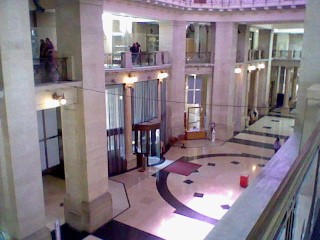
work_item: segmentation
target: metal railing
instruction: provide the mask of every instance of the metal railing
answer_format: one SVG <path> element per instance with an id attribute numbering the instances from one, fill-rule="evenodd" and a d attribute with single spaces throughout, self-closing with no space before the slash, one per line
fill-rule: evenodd
<path id="1" fill-rule="evenodd" d="M 140 53 L 132 53 L 132 60 L 133 66 L 141 66 L 139 67 L 146 66 L 155 66 L 156 64 L 156 54 L 154 53 L 142 52 Z"/>
<path id="2" fill-rule="evenodd" d="M 203 63 L 212 63 L 212 56 L 211 52 L 186 52 L 186 64 Z"/>
<path id="3" fill-rule="evenodd" d="M 105 56 L 105 67 L 108 68 L 120 68 L 121 66 L 121 53 L 106 53 Z"/>
<path id="4" fill-rule="evenodd" d="M 263 59 L 265 58 L 264 53 L 264 51 L 260 49 L 256 49 L 258 50 L 249 50 L 248 53 L 248 61 L 257 60 Z"/>
<path id="5" fill-rule="evenodd" d="M 160 2 L 166 4 L 173 7 L 176 6 L 190 8 L 206 8 L 221 9 L 248 8 L 259 7 L 263 8 L 268 7 L 273 7 L 292 6 L 305 5 L 307 0 L 162 0 L 152 1 L 150 2 Z"/>
<path id="6" fill-rule="evenodd" d="M 67 71 L 67 58 L 53 58 L 51 59 L 45 58 L 41 59 L 33 59 L 34 78 L 35 84 L 48 83 L 56 83 L 62 81 L 68 80 Z"/>
<path id="7" fill-rule="evenodd" d="M 245 192 L 240 197 L 226 214 L 209 234 L 205 239 L 222 239 L 226 240 L 235 239 L 241 240 L 272 239 L 280 240 L 303 239 L 310 239 L 319 211 L 320 205 L 319 201 L 320 193 L 319 189 L 320 180 L 318 175 L 320 162 L 320 122 L 319 122 L 299 153 L 300 141 L 300 136 L 296 133 L 288 140 L 270 161 Z"/>
<path id="8" fill-rule="evenodd" d="M 161 65 L 165 64 L 169 64 L 169 52 L 163 51 L 159 51 L 157 52 L 149 52 L 151 53 L 145 52 L 135 53 L 127 52 L 115 53 L 117 54 L 109 53 L 105 54 L 105 60 L 104 65 L 105 69 L 122 68 L 142 67 L 153 66 Z"/>
<path id="9" fill-rule="evenodd" d="M 303 51 L 299 50 L 273 50 L 272 55 L 273 58 L 280 59 L 301 59 L 301 52 Z"/>

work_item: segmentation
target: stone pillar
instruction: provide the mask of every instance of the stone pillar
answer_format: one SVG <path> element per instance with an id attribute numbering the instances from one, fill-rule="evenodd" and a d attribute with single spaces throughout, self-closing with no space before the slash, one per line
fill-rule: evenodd
<path id="1" fill-rule="evenodd" d="M 161 95 L 162 83 L 162 79 L 159 79 L 158 82 L 158 112 L 157 117 L 160 121 L 161 123 L 162 118 L 161 120 L 161 115 L 162 111 L 161 106 L 162 105 L 161 102 Z"/>
<path id="2" fill-rule="evenodd" d="M 276 106 L 277 104 L 277 99 L 279 88 L 279 83 L 280 73 L 281 67 L 274 67 L 274 69 L 277 69 L 273 72 L 272 76 L 273 74 L 274 83 L 272 93 L 272 106 Z"/>
<path id="3" fill-rule="evenodd" d="M 0 2 L 0 47 L 1 51 L 0 60 L 0 84 L 3 88 L 5 93 L 4 98 L 0 99 L 0 225 L 0 229 L 8 234 L 13 239 L 20 239 L 36 240 L 51 239 L 50 230 L 46 227 L 44 197 L 43 190 L 37 121 L 35 97 L 35 93 L 31 44 L 29 13 L 29 2 L 26 0 L 16 1 L 4 0 Z"/>
<path id="4" fill-rule="evenodd" d="M 214 77 L 212 97 L 212 121 L 216 122 L 216 135 L 218 139 L 227 140 L 233 136 L 234 126 L 233 120 L 234 90 L 235 75 L 234 71 L 236 60 L 237 37 L 238 31 L 237 24 L 230 22 L 218 22 L 216 25 L 215 56 Z"/>
<path id="5" fill-rule="evenodd" d="M 284 100 L 283 105 L 281 109 L 281 113 L 284 114 L 288 114 L 290 109 L 289 108 L 289 96 L 290 86 L 291 72 L 291 68 L 287 67 L 286 68 L 286 74 L 285 85 Z"/>
<path id="6" fill-rule="evenodd" d="M 301 60 L 300 70 L 298 95 L 297 108 L 297 113 L 295 119 L 295 132 L 299 134 L 304 135 L 305 140 L 309 136 L 302 131 L 309 128 L 313 128 L 312 124 L 308 124 L 311 119 L 305 119 L 305 107 L 307 103 L 307 89 L 314 84 L 319 82 L 319 75 L 320 53 L 320 44 L 318 44 L 318 40 L 320 35 L 320 27 L 319 29 L 320 19 L 318 12 L 320 8 L 320 1 L 307 1 L 304 29 L 305 29 L 302 46 L 303 52 L 303 57 Z M 302 144 L 299 146 L 303 146 Z"/>
<path id="7" fill-rule="evenodd" d="M 254 110 L 257 114 L 257 117 L 259 113 L 258 108 L 258 98 L 259 90 L 258 92 L 259 88 L 259 81 L 260 71 L 261 70 L 257 69 L 255 75 L 254 81 L 254 85 L 253 102 L 252 106 L 253 108 L 253 112 Z"/>
<path id="8" fill-rule="evenodd" d="M 170 52 L 170 58 L 172 65 L 171 77 L 171 81 L 167 81 L 168 87 L 167 85 L 168 92 L 167 96 L 168 104 L 167 115 L 168 113 L 168 120 L 172 122 L 167 122 L 167 132 L 168 136 L 178 136 L 184 133 L 185 129 L 184 128 L 185 92 L 185 74 L 186 40 L 186 27 L 187 23 L 178 21 L 161 21 L 159 24 L 159 37 L 160 51 L 166 51 Z"/>
<path id="9" fill-rule="evenodd" d="M 125 129 L 125 152 L 127 163 L 127 170 L 134 169 L 137 165 L 137 160 L 135 155 L 133 154 L 132 149 L 132 122 L 132 88 L 130 87 L 125 87 L 125 95 L 124 104 L 125 113 L 124 111 Z"/>
<path id="10" fill-rule="evenodd" d="M 103 32 L 102 23 L 103 1 L 97 0 L 90 1 L 74 0 L 67 1 L 59 0 L 56 3 L 57 31 L 57 35 L 59 50 L 62 54 L 69 53 L 74 55 L 75 63 L 75 73 L 76 79 L 82 81 L 82 87 L 78 88 L 78 103 L 68 106 L 63 107 L 61 112 L 62 126 L 62 130 L 64 138 L 63 145 L 64 151 L 66 183 L 65 212 L 65 221 L 71 226 L 76 229 L 91 232 L 110 220 L 112 216 L 112 204 L 111 195 L 108 191 L 108 167 L 106 143 L 106 114 L 105 91 L 105 75 L 103 65 L 104 60 L 103 45 Z"/>
<path id="11" fill-rule="evenodd" d="M 290 103 L 294 105 L 297 100 L 297 90 L 298 74 L 297 75 L 298 68 L 296 67 L 295 66 L 292 80 L 291 99 Z"/>

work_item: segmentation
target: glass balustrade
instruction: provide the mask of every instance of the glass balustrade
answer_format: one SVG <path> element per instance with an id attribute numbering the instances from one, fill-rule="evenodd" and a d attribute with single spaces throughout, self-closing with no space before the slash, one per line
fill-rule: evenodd
<path id="1" fill-rule="evenodd" d="M 68 80 L 67 73 L 67 58 L 56 58 L 50 59 L 46 58 L 40 59 L 33 59 L 34 78 L 35 84 L 48 83 L 57 83 L 59 82 Z"/>
<path id="2" fill-rule="evenodd" d="M 187 52 L 186 55 L 186 64 L 204 63 L 211 63 L 211 52 Z"/>

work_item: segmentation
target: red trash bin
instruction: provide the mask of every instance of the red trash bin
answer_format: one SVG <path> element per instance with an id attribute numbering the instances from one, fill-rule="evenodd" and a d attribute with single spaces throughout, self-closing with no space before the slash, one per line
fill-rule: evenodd
<path id="1" fill-rule="evenodd" d="M 249 175 L 241 175 L 240 178 L 240 186 L 244 188 L 246 188 L 248 185 L 249 179 Z"/>

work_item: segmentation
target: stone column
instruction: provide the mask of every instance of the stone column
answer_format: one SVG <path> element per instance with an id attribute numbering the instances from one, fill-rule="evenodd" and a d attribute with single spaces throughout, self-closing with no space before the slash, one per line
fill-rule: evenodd
<path id="1" fill-rule="evenodd" d="M 57 35 L 59 50 L 61 54 L 69 53 L 75 56 L 75 73 L 76 79 L 82 81 L 82 85 L 78 90 L 78 103 L 68 106 L 63 107 L 61 112 L 65 166 L 66 184 L 65 211 L 65 219 L 68 224 L 77 230 L 92 232 L 112 218 L 112 204 L 111 195 L 108 191 L 108 167 L 106 143 L 106 115 L 105 92 L 105 74 L 103 66 L 104 59 L 103 48 L 103 32 L 102 23 L 103 1 L 97 0 L 90 1 L 76 0 L 65 1 L 59 0 L 56 3 Z"/>
<path id="2" fill-rule="evenodd" d="M 290 109 L 289 108 L 289 96 L 290 86 L 291 72 L 291 68 L 287 67 L 286 68 L 286 74 L 285 85 L 284 100 L 283 105 L 281 109 L 281 113 L 284 114 L 288 114 Z"/>
<path id="3" fill-rule="evenodd" d="M 301 60 L 300 70 L 298 95 L 297 108 L 297 113 L 295 119 L 295 132 L 304 136 L 304 139 L 308 139 L 309 134 L 302 131 L 314 127 L 310 122 L 313 119 L 306 119 L 305 112 L 305 107 L 307 103 L 307 89 L 314 84 L 319 83 L 319 75 L 320 53 L 320 44 L 318 44 L 318 40 L 320 35 L 320 27 L 319 29 L 320 19 L 318 12 L 320 8 L 320 1 L 307 1 L 307 5 L 306 9 L 305 20 L 303 42 L 302 46 L 303 52 L 303 57 Z"/>
<path id="4" fill-rule="evenodd" d="M 218 139 L 227 140 L 233 136 L 234 127 L 233 118 L 234 92 L 235 76 L 234 71 L 236 60 L 237 37 L 238 31 L 237 24 L 230 22 L 216 22 L 215 56 L 214 77 L 212 97 L 212 121 L 216 122 L 216 135 Z"/>
<path id="5" fill-rule="evenodd" d="M 35 93 L 31 44 L 29 13 L 29 2 L 25 0 L 17 1 L 4 0 L 0 2 L 0 47 L 1 51 L 0 60 L 0 84 L 3 88 L 5 93 L 4 98 L 0 99 L 0 225 L 0 229 L 8 234 L 13 239 L 30 239 L 34 240 L 51 239 L 50 231 L 46 226 L 44 197 L 43 190 L 37 121 L 35 97 Z"/>
<path id="6" fill-rule="evenodd" d="M 255 74 L 254 85 L 253 102 L 252 106 L 253 108 L 253 112 L 254 110 L 257 114 L 257 117 L 259 113 L 258 108 L 258 98 L 259 90 L 258 92 L 259 88 L 259 81 L 260 71 L 261 70 L 257 69 Z"/>
<path id="7" fill-rule="evenodd" d="M 124 111 L 125 129 L 125 151 L 127 163 L 127 170 L 134 169 L 137 165 L 137 160 L 135 155 L 133 154 L 132 149 L 132 122 L 132 88 L 130 87 L 125 87 L 125 97 L 124 101 L 125 105 L 124 104 L 125 113 Z"/>
<path id="8" fill-rule="evenodd" d="M 296 67 L 295 66 L 292 80 L 291 99 L 290 103 L 294 105 L 297 100 L 297 90 L 298 74 L 297 75 L 298 68 Z"/>
<path id="9" fill-rule="evenodd" d="M 162 105 L 161 102 L 161 95 L 162 83 L 163 79 L 159 79 L 158 82 L 158 111 L 157 118 L 161 121 L 162 121 L 161 116 L 162 111 L 161 106 Z"/>
<path id="10" fill-rule="evenodd" d="M 272 106 L 276 106 L 277 104 L 277 96 L 279 89 L 279 83 L 280 73 L 281 67 L 279 66 L 280 67 L 275 67 L 273 68 L 277 68 L 276 71 L 277 72 L 273 75 L 275 76 L 274 81 L 275 82 L 272 94 Z"/>
<path id="11" fill-rule="evenodd" d="M 168 120 L 172 122 L 167 122 L 167 136 L 178 136 L 184 133 L 185 129 L 184 128 L 185 88 L 185 74 L 186 40 L 186 22 L 174 21 L 161 21 L 159 24 L 159 37 L 160 51 L 166 51 L 170 52 L 170 60 L 172 64 L 171 81 L 167 81 L 168 87 L 167 85 L 168 92 L 167 96 L 168 104 L 167 115 L 168 113 Z"/>

